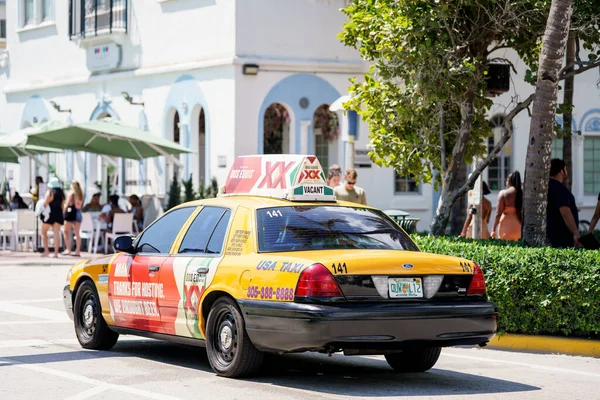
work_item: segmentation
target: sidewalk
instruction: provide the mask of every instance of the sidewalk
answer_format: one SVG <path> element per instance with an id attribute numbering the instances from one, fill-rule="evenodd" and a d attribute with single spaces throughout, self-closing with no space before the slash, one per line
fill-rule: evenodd
<path id="1" fill-rule="evenodd" d="M 14 252 L 4 250 L 6 251 L 0 251 L 0 267 L 5 266 L 70 266 L 82 260 L 95 257 L 102 256 L 103 253 L 94 254 L 85 252 L 81 252 L 81 257 L 68 256 L 59 254 L 58 258 L 52 258 L 53 252 L 50 257 L 41 257 L 42 253 L 32 252 Z"/>

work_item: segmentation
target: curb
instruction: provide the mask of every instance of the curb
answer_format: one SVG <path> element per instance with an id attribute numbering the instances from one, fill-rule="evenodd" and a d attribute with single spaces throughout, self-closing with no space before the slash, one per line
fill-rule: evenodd
<path id="1" fill-rule="evenodd" d="M 497 334 L 489 343 L 487 347 L 492 349 L 503 350 L 523 351 L 541 353 L 556 353 L 592 357 L 600 358 L 600 340 L 596 340 L 575 338 L 569 338 L 546 336 L 511 334 L 504 334 L 499 337 Z"/>

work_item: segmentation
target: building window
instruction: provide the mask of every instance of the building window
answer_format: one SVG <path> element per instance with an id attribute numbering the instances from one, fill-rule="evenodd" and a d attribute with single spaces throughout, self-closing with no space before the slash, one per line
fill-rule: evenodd
<path id="1" fill-rule="evenodd" d="M 563 152 L 564 140 L 565 139 L 561 138 L 554 137 L 552 141 L 552 158 L 558 158 L 562 159 L 563 157 Z"/>
<path id="2" fill-rule="evenodd" d="M 498 191 L 504 189 L 506 179 L 510 174 L 512 167 L 511 146 L 512 148 L 512 137 L 504 146 L 495 159 L 488 165 L 488 184 L 491 191 Z M 488 151 L 492 151 L 495 145 L 500 139 L 502 135 L 504 123 L 504 115 L 496 115 L 490 119 L 490 124 L 492 128 L 493 136 L 488 139 Z"/>
<path id="3" fill-rule="evenodd" d="M 54 20 L 54 0 L 20 0 L 20 22 L 21 27 L 28 26 L 34 26 L 46 22 Z"/>
<path id="4" fill-rule="evenodd" d="M 584 194 L 589 195 L 595 195 L 600 192 L 600 137 L 594 137 L 586 136 L 584 140 Z"/>
<path id="5" fill-rule="evenodd" d="M 0 19 L 0 40 L 2 40 L 6 39 L 6 20 L 2 19 Z"/>
<path id="6" fill-rule="evenodd" d="M 22 25 L 31 25 L 35 24 L 35 1 L 33 0 L 24 0 L 23 5 L 24 24 Z"/>
<path id="7" fill-rule="evenodd" d="M 53 11 L 53 0 L 40 0 L 41 2 L 41 20 L 44 21 L 50 21 L 54 19 Z"/>
<path id="8" fill-rule="evenodd" d="M 100 35 L 105 35 L 117 32 L 123 33 L 127 33 L 127 16 L 128 0 L 69 0 L 69 38 L 92 37 Z"/>
<path id="9" fill-rule="evenodd" d="M 416 180 L 415 181 L 414 176 L 403 176 L 399 175 L 395 170 L 394 173 L 395 177 L 395 181 L 394 190 L 395 194 L 419 193 L 419 187 Z"/>
<path id="10" fill-rule="evenodd" d="M 324 171 L 327 171 L 329 167 L 329 142 L 325 136 L 319 132 L 315 131 L 315 154 L 319 160 L 320 164 Z"/>

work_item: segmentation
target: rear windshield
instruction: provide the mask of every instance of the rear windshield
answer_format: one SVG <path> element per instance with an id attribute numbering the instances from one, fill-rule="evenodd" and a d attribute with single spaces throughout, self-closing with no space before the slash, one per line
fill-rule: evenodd
<path id="1" fill-rule="evenodd" d="M 417 247 L 407 235 L 391 220 L 381 211 L 372 209 L 334 206 L 287 206 L 280 207 L 257 209 L 257 219 L 259 248 L 259 252 L 270 252 L 337 249 L 371 249 L 404 250 L 418 251 Z"/>

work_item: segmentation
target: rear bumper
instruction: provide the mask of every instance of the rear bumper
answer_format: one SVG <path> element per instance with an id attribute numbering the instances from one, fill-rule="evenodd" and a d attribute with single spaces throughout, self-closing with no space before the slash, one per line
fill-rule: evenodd
<path id="1" fill-rule="evenodd" d="M 332 305 L 244 300 L 238 300 L 245 319 L 248 335 L 257 348 L 264 351 L 286 352 L 336 350 L 355 350 L 382 354 L 388 351 L 397 351 L 409 346 L 442 347 L 458 345 L 486 344 L 494 335 L 497 327 L 497 310 L 494 304 L 486 301 L 434 304 L 359 304 L 343 303 Z"/>
<path id="2" fill-rule="evenodd" d="M 73 308 L 72 297 L 72 293 L 70 289 L 70 285 L 66 285 L 63 290 L 63 300 L 66 311 L 70 319 L 73 320 Z"/>

